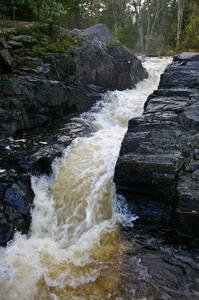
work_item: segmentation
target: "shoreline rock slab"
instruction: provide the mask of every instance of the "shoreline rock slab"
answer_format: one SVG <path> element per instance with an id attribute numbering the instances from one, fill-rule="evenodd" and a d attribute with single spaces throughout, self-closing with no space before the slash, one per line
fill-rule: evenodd
<path id="1" fill-rule="evenodd" d="M 167 67 L 160 80 L 159 89 L 149 96 L 145 105 L 143 115 L 138 118 L 132 119 L 129 123 L 128 131 L 123 141 L 118 161 L 116 167 L 114 180 L 117 188 L 117 192 L 126 198 L 131 210 L 140 217 L 139 222 L 152 223 L 161 222 L 167 224 L 172 224 L 182 240 L 193 245 L 199 245 L 199 176 L 199 155 L 198 131 L 199 125 L 199 79 L 198 54 L 184 53 L 174 57 L 173 63 Z"/>

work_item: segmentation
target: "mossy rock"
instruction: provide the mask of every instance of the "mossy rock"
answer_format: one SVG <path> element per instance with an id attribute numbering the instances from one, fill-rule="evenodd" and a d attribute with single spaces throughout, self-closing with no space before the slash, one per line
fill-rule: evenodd
<path id="1" fill-rule="evenodd" d="M 119 40 L 115 39 L 111 40 L 107 45 L 108 50 L 109 49 L 118 48 L 122 46 L 121 42 Z"/>

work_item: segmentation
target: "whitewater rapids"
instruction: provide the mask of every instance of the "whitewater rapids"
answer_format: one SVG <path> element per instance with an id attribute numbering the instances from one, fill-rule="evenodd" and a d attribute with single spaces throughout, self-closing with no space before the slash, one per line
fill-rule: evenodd
<path id="1" fill-rule="evenodd" d="M 53 164 L 53 174 L 51 178 L 44 176 L 37 178 L 32 178 L 32 184 L 35 195 L 30 236 L 25 236 L 17 233 L 14 240 L 5 248 L 0 248 L 0 300 L 27 300 L 50 299 L 54 300 L 107 299 L 123 299 L 120 289 L 120 275 L 122 271 L 122 253 L 129 246 L 118 238 L 118 222 L 131 226 L 135 216 L 129 215 L 125 202 L 117 202 L 113 180 L 114 170 L 123 137 L 126 133 L 129 119 L 141 115 L 144 103 L 148 97 L 158 85 L 160 75 L 170 60 L 169 58 L 149 58 L 143 64 L 149 74 L 149 78 L 137 84 L 136 89 L 130 90 L 109 92 L 104 95 L 102 102 L 89 112 L 81 116 L 80 118 L 89 119 L 95 129 L 91 136 L 76 139 L 65 151 L 61 160 L 56 160 Z"/>

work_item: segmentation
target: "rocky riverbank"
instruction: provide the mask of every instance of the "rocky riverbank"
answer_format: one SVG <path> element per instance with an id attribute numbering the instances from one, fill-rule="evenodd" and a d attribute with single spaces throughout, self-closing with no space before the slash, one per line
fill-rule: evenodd
<path id="1" fill-rule="evenodd" d="M 198 127 L 199 121 L 199 107 L 198 103 L 199 97 L 199 54 L 183 53 L 183 54 L 175 56 L 172 64 L 168 66 L 165 72 L 161 77 L 159 88 L 149 97 L 145 105 L 143 115 L 138 118 L 132 119 L 129 123 L 128 131 L 123 141 L 115 172 L 115 181 L 118 193 L 126 198 L 131 210 L 139 216 L 136 226 L 141 229 L 144 224 L 146 224 L 149 232 L 151 226 L 159 224 L 163 228 L 167 228 L 170 238 L 173 234 L 173 241 L 178 239 L 193 246 L 199 246 L 199 183 L 198 179 L 199 155 L 198 157 L 199 145 Z"/>
<path id="2" fill-rule="evenodd" d="M 19 34 L 16 30 L 0 38 L 0 168 L 0 245 L 5 245 L 11 239 L 16 231 L 27 233 L 31 222 L 31 212 L 34 197 L 30 180 L 32 174 L 50 174 L 53 159 L 62 155 L 63 151 L 71 142 L 74 138 L 84 135 L 88 135 L 93 129 L 87 121 L 75 118 L 81 113 L 86 111 L 101 99 L 103 93 L 108 89 L 124 89 L 133 87 L 139 81 L 147 77 L 147 74 L 140 62 L 126 47 L 119 45 L 114 45 L 112 35 L 106 26 L 100 24 L 82 31 L 76 30 L 70 32 L 62 30 L 56 34 L 67 34 L 75 44 L 63 53 L 47 53 L 39 55 L 33 51 L 38 42 L 33 36 Z"/>
<path id="3" fill-rule="evenodd" d="M 199 266 L 198 261 L 199 253 L 198 249 L 180 244 L 178 246 L 171 234 L 171 230 L 166 230 L 160 226 L 156 226 L 151 227 L 148 225 L 138 229 L 137 225 L 133 230 L 126 228 L 121 230 L 121 238 L 130 244 L 128 251 L 123 256 L 123 275 L 121 279 L 125 288 L 122 294 L 125 299 L 152 299 L 157 300 L 161 299 L 190 300 L 197 300 L 199 288 L 198 280 Z M 131 295 L 129 296 L 129 290 Z"/>
<path id="4" fill-rule="evenodd" d="M 24 130 L 29 130 L 49 123 L 71 113 L 80 113 L 87 110 L 101 97 L 98 95 L 106 89 L 124 89 L 133 87 L 139 81 L 143 79 L 147 76 L 146 72 L 142 67 L 141 62 L 124 46 L 114 46 L 113 41 L 113 36 L 106 26 L 100 24 L 83 31 L 76 30 L 71 32 L 62 30 L 63 32 L 57 34 L 62 36 L 61 43 L 67 42 L 64 39 L 70 40 L 70 47 L 64 52 L 65 48 L 61 49 L 62 53 L 49 53 L 37 54 L 39 51 L 49 51 L 53 46 L 59 49 L 60 45 L 52 44 L 44 49 L 37 47 L 37 40 L 31 36 L 25 35 L 12 34 L 1 38 L 0 44 L 0 123 L 1 137 L 15 134 Z"/>

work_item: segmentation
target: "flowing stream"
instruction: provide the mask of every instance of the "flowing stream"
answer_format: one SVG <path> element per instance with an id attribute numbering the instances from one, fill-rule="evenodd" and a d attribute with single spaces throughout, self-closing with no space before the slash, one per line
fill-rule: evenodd
<path id="1" fill-rule="evenodd" d="M 114 170 L 122 140 L 127 130 L 128 120 L 141 114 L 147 97 L 158 85 L 160 75 L 171 59 L 151 58 L 143 63 L 149 74 L 149 78 L 138 84 L 135 89 L 131 90 L 109 92 L 105 94 L 102 102 L 89 112 L 80 116 L 90 121 L 95 129 L 91 136 L 76 139 L 65 151 L 61 160 L 53 162 L 53 178 L 43 176 L 39 178 L 32 178 L 32 184 L 35 194 L 35 207 L 32 213 L 32 222 L 30 236 L 24 236 L 17 233 L 14 240 L 5 248 L 0 248 L 0 300 L 27 300 L 50 299 L 54 300 L 107 299 L 123 299 L 120 286 L 120 277 L 122 270 L 122 254 L 129 247 L 128 243 L 120 240 L 118 224 L 120 223 L 131 226 L 135 217 L 129 214 L 124 200 L 117 201 L 113 181 Z"/>

